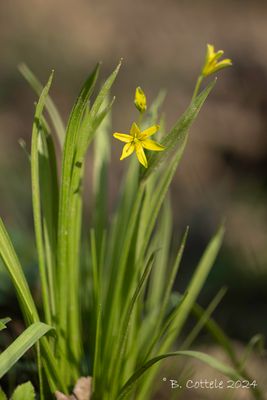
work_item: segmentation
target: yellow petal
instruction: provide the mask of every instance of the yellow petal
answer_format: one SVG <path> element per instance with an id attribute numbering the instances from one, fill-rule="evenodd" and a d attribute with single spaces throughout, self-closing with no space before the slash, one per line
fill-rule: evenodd
<path id="1" fill-rule="evenodd" d="M 132 143 L 127 143 L 123 148 L 122 154 L 120 158 L 120 160 L 122 160 L 127 157 L 131 155 L 135 149 L 135 145 L 131 142 Z"/>
<path id="2" fill-rule="evenodd" d="M 219 69 L 222 68 L 227 67 L 232 65 L 232 63 L 231 59 L 225 59 L 221 61 L 216 64 L 216 71 L 219 67 Z"/>
<path id="3" fill-rule="evenodd" d="M 166 148 L 165 147 L 155 141 L 147 139 L 142 141 L 141 142 L 142 146 L 146 149 L 156 151 L 162 151 Z"/>
<path id="4" fill-rule="evenodd" d="M 134 122 L 131 127 L 130 132 L 131 136 L 135 137 L 134 138 L 139 136 L 140 134 L 140 129 L 136 123 Z"/>
<path id="5" fill-rule="evenodd" d="M 147 159 L 145 153 L 141 144 L 142 143 L 136 143 L 135 146 L 136 154 L 139 161 L 146 169 L 148 166 Z"/>
<path id="6" fill-rule="evenodd" d="M 214 54 L 213 61 L 216 60 L 217 60 L 221 57 L 223 57 L 221 56 L 225 53 L 224 52 L 223 50 L 220 50 L 218 51 Z"/>
<path id="7" fill-rule="evenodd" d="M 133 139 L 131 135 L 120 133 L 117 132 L 113 134 L 114 137 L 119 140 L 123 142 L 128 143 L 132 141 Z"/>
<path id="8" fill-rule="evenodd" d="M 215 53 L 214 50 L 214 46 L 210 44 L 207 44 L 206 59 L 206 63 L 210 61 L 209 60 L 213 58 Z"/>
<path id="9" fill-rule="evenodd" d="M 154 134 L 158 131 L 160 126 L 158 125 L 154 125 L 150 127 L 141 132 L 140 136 L 139 137 L 140 139 L 144 139 L 148 137 L 153 135 Z"/>

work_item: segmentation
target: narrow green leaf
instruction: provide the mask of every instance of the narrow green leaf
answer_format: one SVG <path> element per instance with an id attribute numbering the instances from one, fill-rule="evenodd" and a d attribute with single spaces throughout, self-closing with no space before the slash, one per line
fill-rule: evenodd
<path id="1" fill-rule="evenodd" d="M 162 304 L 162 300 L 163 294 L 165 290 L 165 282 L 167 281 L 166 272 L 167 274 L 166 268 L 170 251 L 170 245 L 172 230 L 172 214 L 171 209 L 170 198 L 167 196 L 164 202 L 159 220 L 157 227 L 157 233 L 155 236 L 155 245 L 159 250 L 155 262 L 155 267 L 152 272 L 149 287 L 147 302 L 149 308 L 152 309 Z"/>
<path id="2" fill-rule="evenodd" d="M 56 312 L 56 299 L 57 295 L 56 286 L 56 259 L 57 241 L 58 219 L 58 187 L 57 168 L 54 144 L 47 126 L 42 124 L 42 128 L 39 133 L 40 137 L 38 144 L 39 167 L 40 171 L 39 175 L 40 181 L 40 190 L 42 214 L 43 234 L 45 256 L 46 262 L 47 280 L 49 291 L 49 304 L 51 308 L 51 315 L 53 320 L 55 320 Z"/>
<path id="3" fill-rule="evenodd" d="M 11 321 L 11 319 L 7 317 L 7 318 L 0 319 L 0 331 L 4 329 L 6 329 L 6 324 Z"/>
<path id="4" fill-rule="evenodd" d="M 46 266 L 45 253 L 42 222 L 41 201 L 40 181 L 39 162 L 39 144 L 41 140 L 40 135 L 40 131 L 42 128 L 41 123 L 41 119 L 46 100 L 53 78 L 53 72 L 52 72 L 47 83 L 42 92 L 36 107 L 32 132 L 31 159 L 31 170 L 32 192 L 33 214 L 37 249 L 42 290 L 42 294 L 44 305 L 44 309 L 46 321 L 48 324 L 52 324 L 52 314 L 51 305 L 49 299 L 49 292 L 50 294 Z"/>
<path id="5" fill-rule="evenodd" d="M 107 102 L 107 98 L 121 66 L 121 61 L 115 69 L 107 79 L 103 85 L 92 106 L 90 110 L 87 114 L 84 119 L 79 138 L 78 146 L 77 147 L 76 162 L 83 162 L 87 150 L 89 145 L 95 134 L 97 129 L 106 116 L 109 112 L 113 104 L 115 97 L 112 99 L 110 103 L 104 106 Z"/>
<path id="6" fill-rule="evenodd" d="M 79 261 L 80 229 L 81 223 L 81 198 L 79 188 L 76 186 L 72 191 L 73 173 L 73 168 L 77 170 L 78 166 L 74 165 L 80 128 L 89 99 L 92 94 L 99 72 L 99 65 L 97 65 L 83 86 L 73 108 L 69 119 L 63 153 L 62 177 L 60 189 L 59 215 L 58 224 L 58 274 L 57 278 L 58 298 L 58 320 L 60 328 L 58 348 L 62 364 L 62 369 L 66 374 L 67 352 L 67 340 L 70 344 L 69 351 L 74 353 L 70 356 L 77 358 L 77 364 L 81 354 L 80 320 L 79 301 L 78 291 Z M 68 322 L 71 318 L 69 332 L 70 338 L 66 338 Z M 77 195 L 74 195 L 73 190 Z"/>
<path id="7" fill-rule="evenodd" d="M 102 87 L 93 105 L 92 104 L 91 115 L 92 119 L 94 119 L 98 113 L 103 103 L 103 102 L 108 94 L 117 76 L 121 66 L 122 62 L 122 60 L 121 60 L 115 69 L 105 82 Z"/>
<path id="8" fill-rule="evenodd" d="M 187 295 L 187 291 L 183 296 L 181 296 L 177 299 L 176 303 L 166 314 L 163 319 L 161 314 L 162 310 L 161 308 L 157 314 L 159 314 L 159 319 L 160 320 L 156 321 L 155 328 L 150 335 L 145 346 L 144 345 L 144 350 L 140 353 L 141 355 L 140 361 L 142 363 L 146 362 L 148 358 L 153 356 L 153 355 L 157 354 L 159 346 L 162 340 L 166 335 L 170 329 L 171 325 L 177 316 L 179 312 L 181 306 L 185 300 Z M 141 390 L 145 391 L 147 389 L 144 385 Z M 154 378 L 152 374 L 150 379 Z"/>
<path id="9" fill-rule="evenodd" d="M 186 349 L 190 348 L 202 329 L 203 328 L 210 317 L 221 301 L 225 294 L 227 290 L 226 288 L 221 288 L 218 292 L 214 298 L 205 310 L 205 311 L 201 317 L 194 326 L 190 333 L 188 335 L 185 340 L 181 346 L 181 349 Z"/>
<path id="10" fill-rule="evenodd" d="M 140 229 L 141 229 L 141 235 L 139 235 L 137 248 L 140 258 L 144 255 L 156 222 L 160 210 L 171 182 L 181 160 L 187 142 L 189 129 L 192 123 L 198 114 L 205 100 L 214 86 L 215 80 L 201 93 L 189 107 L 182 117 L 178 121 L 171 132 L 166 137 L 166 142 L 172 151 L 173 155 L 171 157 L 170 151 L 167 149 L 163 152 L 166 156 L 166 150 L 169 155 L 167 166 L 155 176 L 155 186 L 151 191 L 152 195 L 148 202 L 150 206 L 148 211 L 144 210 L 142 214 Z M 146 181 L 146 186 L 151 185 L 147 179 L 153 170 L 155 165 L 160 165 L 164 157 L 160 160 L 161 154 L 152 154 L 151 157 L 156 157 L 154 160 L 155 164 L 153 167 L 153 160 L 148 169 L 143 174 L 141 181 Z"/>
<path id="11" fill-rule="evenodd" d="M 211 335 L 226 353 L 229 357 L 236 370 L 242 375 L 243 379 L 247 380 L 250 382 L 253 380 L 249 373 L 246 371 L 244 366 L 236 354 L 234 347 L 231 341 L 222 329 L 213 318 L 209 318 L 205 324 L 206 328 Z M 200 306 L 196 303 L 195 303 L 192 310 L 194 315 L 198 318 L 202 318 L 205 314 L 205 310 Z M 251 386 L 251 390 L 256 400 L 264 400 L 264 396 L 261 389 L 257 386 L 255 387 Z"/>
<path id="12" fill-rule="evenodd" d="M 22 268 L 13 246 L 8 234 L 6 230 L 3 222 L 0 217 L 0 255 L 7 270 L 10 276 L 18 296 L 21 308 L 27 322 L 29 323 L 38 320 L 38 316 L 36 308 L 27 282 Z"/>
<path id="13" fill-rule="evenodd" d="M 166 96 L 166 92 L 165 90 L 161 90 L 158 95 L 149 108 L 146 114 L 146 118 L 147 126 L 152 126 L 150 125 L 156 124 L 157 120 L 158 120 L 159 110 L 162 105 L 164 101 Z"/>
<path id="14" fill-rule="evenodd" d="M 124 282 L 126 278 L 126 273 L 127 261 L 133 237 L 138 219 L 138 215 L 143 196 L 144 186 L 140 186 L 140 187 L 136 195 L 135 201 L 133 207 L 130 211 L 129 221 L 128 222 L 126 231 L 122 241 L 122 246 L 123 250 L 120 254 L 120 258 L 117 262 L 117 271 L 119 271 L 116 280 L 116 289 L 113 293 L 109 291 L 110 296 L 108 297 L 110 313 L 107 322 L 106 335 L 114 335 L 110 332 L 117 328 L 118 320 L 120 316 L 117 309 L 121 310 L 122 303 L 121 300 L 121 296 Z M 111 283 L 114 284 L 114 282 Z"/>
<path id="15" fill-rule="evenodd" d="M 167 284 L 165 290 L 165 292 L 163 298 L 161 310 L 161 315 L 163 316 L 166 311 L 167 305 L 170 298 L 171 292 L 173 288 L 176 277 L 181 263 L 185 248 L 188 236 L 189 231 L 189 227 L 187 226 L 181 239 L 181 243 L 178 249 L 177 254 L 174 261 L 172 266 L 171 269 L 169 278 L 167 280 Z"/>
<path id="16" fill-rule="evenodd" d="M 130 302 L 128 306 L 126 304 L 126 312 L 124 317 L 123 318 L 121 333 L 121 341 L 119 341 L 119 346 L 118 346 L 121 356 L 121 358 L 124 353 L 127 337 L 128 332 L 134 308 L 139 297 L 141 293 L 141 292 L 144 288 L 151 271 L 155 257 L 155 253 L 153 253 L 149 259 L 145 268 L 138 283 L 133 295 L 130 300 Z"/>
<path id="17" fill-rule="evenodd" d="M 79 291 L 79 264 L 80 240 L 82 213 L 82 185 L 84 173 L 84 163 L 87 150 L 90 143 L 99 125 L 109 112 L 114 100 L 105 106 L 106 98 L 119 70 L 120 63 L 104 84 L 90 110 L 86 111 L 86 104 L 84 104 L 84 113 L 77 131 L 77 136 L 75 152 L 73 155 L 73 165 L 68 200 L 69 204 L 68 215 L 68 260 L 66 260 L 68 264 L 69 278 L 69 289 L 68 294 L 71 311 L 69 314 L 70 350 L 70 356 L 76 360 L 76 364 L 78 365 L 81 355 L 79 339 L 81 342 L 80 333 L 80 300 L 77 294 Z"/>
<path id="18" fill-rule="evenodd" d="M 93 216 L 93 225 L 95 230 L 97 249 L 98 254 L 100 254 L 104 233 L 107 226 L 108 216 L 108 166 L 110 159 L 110 145 L 109 134 L 111 130 L 111 118 L 110 112 L 97 129 L 94 142 L 94 155 L 93 178 L 94 211 Z"/>
<path id="19" fill-rule="evenodd" d="M 60 115 L 52 99 L 48 95 L 45 105 L 50 117 L 59 141 L 61 147 L 63 147 L 65 136 L 65 127 Z M 44 89 L 42 85 L 27 65 L 22 63 L 18 65 L 18 69 L 26 80 L 37 94 L 39 97 Z"/>
<path id="20" fill-rule="evenodd" d="M 155 253 L 152 253 L 149 259 L 140 279 L 132 296 L 129 300 L 129 304 L 126 303 L 125 308 L 125 312 L 122 318 L 121 328 L 118 340 L 116 347 L 113 351 L 113 358 L 111 362 L 112 380 L 113 378 L 115 382 L 119 381 L 118 377 L 123 373 L 123 367 L 125 367 L 122 361 L 126 351 L 126 346 L 128 337 L 128 333 L 130 329 L 130 325 L 133 317 L 134 306 L 138 306 L 137 301 L 140 296 L 141 292 L 144 288 L 151 271 L 155 257 Z M 112 393 L 116 393 L 116 386 L 115 384 Z"/>
<path id="21" fill-rule="evenodd" d="M 202 288 L 213 265 L 221 246 L 224 234 L 224 228 L 225 227 L 221 226 L 218 231 L 211 240 L 202 256 L 200 261 L 192 278 L 188 286 L 187 291 L 188 293 L 185 300 L 181 306 L 178 313 L 177 317 L 173 322 L 172 326 L 161 348 L 162 352 L 168 351 L 170 345 L 174 342 L 175 338 L 179 335 L 184 324 Z"/>
<path id="22" fill-rule="evenodd" d="M 25 320 L 28 325 L 33 322 L 39 321 L 39 316 L 27 282 L 22 268 L 8 234 L 1 218 L 0 219 L 0 255 L 15 288 L 22 312 L 24 316 Z M 58 370 L 56 361 L 53 355 L 46 338 L 42 338 L 41 343 L 43 360 L 50 386 L 53 391 L 59 388 L 64 391 L 66 391 L 66 385 L 60 375 L 60 371 Z"/>
<path id="23" fill-rule="evenodd" d="M 151 323 L 151 330 L 149 333 L 148 339 L 145 347 L 146 349 L 144 352 L 144 361 L 150 355 L 155 346 L 166 331 L 176 314 L 175 312 L 167 318 L 164 324 L 164 318 L 167 313 L 167 307 L 170 300 L 171 293 L 183 255 L 188 235 L 189 228 L 187 227 L 183 235 L 178 251 L 167 280 L 167 284 L 164 291 L 164 295 L 160 306 L 156 310 L 155 315 Z M 183 296 L 179 302 L 176 307 L 178 313 L 179 308 L 184 300 L 185 300 L 186 296 Z"/>
<path id="24" fill-rule="evenodd" d="M 0 386 L 0 400 L 7 400 L 7 398 L 5 394 L 1 388 Z"/>
<path id="25" fill-rule="evenodd" d="M 240 363 L 240 370 L 242 371 L 253 350 L 257 349 L 259 353 L 263 353 L 264 351 L 264 336 L 260 334 L 257 334 L 252 337 L 246 347 L 242 359 Z"/>
<path id="26" fill-rule="evenodd" d="M 178 337 L 191 310 L 204 284 L 221 246 L 224 233 L 224 228 L 220 227 L 218 231 L 212 239 L 206 249 L 186 290 L 187 293 L 185 298 L 174 317 L 159 348 L 160 353 L 165 353 L 169 351 L 176 338 Z M 142 392 L 145 392 L 152 381 L 157 372 L 157 367 L 152 369 L 150 375 L 147 379 L 145 385 L 141 388 Z"/>
<path id="27" fill-rule="evenodd" d="M 160 355 L 150 360 L 137 370 L 129 379 L 125 384 L 121 390 L 119 395 L 118 400 L 122 400 L 133 388 L 139 378 L 151 367 L 158 362 L 166 358 L 178 356 L 183 356 L 190 357 L 205 363 L 218 371 L 226 376 L 230 377 L 232 379 L 237 380 L 242 378 L 235 369 L 219 361 L 213 357 L 207 354 L 196 351 L 177 351 Z"/>
<path id="28" fill-rule="evenodd" d="M 102 340 L 102 312 L 101 303 L 98 308 L 96 325 L 95 336 L 94 356 L 93 373 L 93 389 L 98 386 L 99 383 L 101 379 L 102 355 L 102 350 L 101 346 Z"/>
<path id="29" fill-rule="evenodd" d="M 216 80 L 214 80 L 204 89 L 190 105 L 183 115 L 179 119 L 168 135 L 166 135 L 162 141 L 161 140 L 162 145 L 166 147 L 164 151 L 160 152 L 152 152 L 148 158 L 148 167 L 143 174 L 143 179 L 147 179 L 154 170 L 161 164 L 165 161 L 170 159 L 170 157 L 177 147 L 181 147 L 184 141 L 187 136 L 189 129 L 196 118 L 201 108 L 209 94 L 213 88 L 215 84 Z"/>
<path id="30" fill-rule="evenodd" d="M 138 165 L 133 158 L 129 164 L 128 170 L 121 184 L 119 198 L 117 204 L 116 212 L 112 222 L 109 234 L 108 248 L 106 257 L 107 261 L 107 266 L 109 275 L 109 279 L 105 279 L 105 283 L 107 287 L 107 293 L 105 301 L 105 306 L 109 308 L 114 300 L 114 294 L 119 295 L 118 291 L 117 280 L 118 275 L 122 279 L 120 267 L 118 261 L 121 257 L 121 249 L 124 248 L 124 244 L 127 234 L 128 227 L 131 226 L 132 221 L 130 221 L 132 211 L 136 206 L 136 194 L 138 190 Z M 108 329 L 106 325 L 103 331 L 103 335 L 108 334 Z M 104 323 L 108 324 L 108 317 Z"/>
<path id="31" fill-rule="evenodd" d="M 35 393 L 34 388 L 31 383 L 32 382 L 27 382 L 18 386 L 17 387 L 13 393 L 11 400 L 34 400 L 35 398 Z"/>
<path id="32" fill-rule="evenodd" d="M 52 327 L 40 322 L 36 322 L 27 328 L 11 345 L 0 354 L 0 378 L 2 378 L 4 374 L 6 374 L 13 365 L 24 355 L 27 350 L 31 347 L 43 336 L 52 329 Z"/>

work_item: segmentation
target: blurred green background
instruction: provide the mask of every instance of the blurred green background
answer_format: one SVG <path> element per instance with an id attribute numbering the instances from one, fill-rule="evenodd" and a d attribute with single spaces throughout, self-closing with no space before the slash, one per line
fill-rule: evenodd
<path id="1" fill-rule="evenodd" d="M 267 302 L 267 67 L 267 2 L 263 0 L 226 0 L 222 2 L 211 0 L 153 0 L 148 1 L 112 0 L 107 1 L 69 0 L 14 0 L 0 2 L 0 213 L 9 228 L 24 266 L 36 292 L 36 262 L 31 210 L 29 162 L 17 142 L 22 137 L 29 147 L 35 97 L 17 70 L 17 64 L 23 60 L 44 83 L 51 69 L 56 71 L 52 94 L 62 113 L 66 117 L 85 77 L 99 59 L 103 62 L 102 71 L 104 77 L 122 56 L 124 60 L 122 69 L 113 91 L 117 99 L 113 109 L 113 129 L 126 132 L 136 115 L 132 102 L 135 87 L 141 85 L 151 102 L 162 87 L 168 91 L 164 107 L 168 129 L 190 102 L 195 81 L 204 60 L 206 43 L 213 43 L 217 49 L 224 49 L 226 58 L 232 58 L 234 66 L 218 73 L 218 82 L 192 130 L 187 150 L 172 187 L 172 199 L 174 214 L 175 244 L 186 224 L 190 225 L 190 237 L 177 288 L 183 289 L 207 241 L 223 217 L 227 228 L 224 246 L 200 299 L 201 305 L 206 305 L 223 285 L 228 286 L 228 292 L 215 314 L 216 319 L 236 343 L 242 347 L 256 332 L 267 334 L 266 306 Z M 110 170 L 110 209 L 116 200 L 124 167 L 118 160 L 120 146 L 112 140 L 112 166 Z M 2 316 L 16 313 L 14 297 L 4 273 L 0 270 L 0 310 Z M 265 361 L 259 357 L 255 361 L 259 367 Z M 209 344 L 209 338 L 203 335 L 202 341 Z"/>

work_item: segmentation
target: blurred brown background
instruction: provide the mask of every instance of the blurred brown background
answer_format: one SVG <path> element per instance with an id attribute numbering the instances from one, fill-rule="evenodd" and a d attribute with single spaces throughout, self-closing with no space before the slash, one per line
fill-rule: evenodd
<path id="1" fill-rule="evenodd" d="M 176 240 L 186 224 L 191 226 L 191 235 L 179 287 L 183 286 L 209 238 L 224 217 L 227 229 L 224 247 L 204 291 L 202 301 L 204 306 L 223 284 L 230 288 L 216 315 L 217 319 L 234 340 L 245 343 L 256 333 L 267 333 L 266 311 L 267 297 L 267 226 L 266 222 L 267 204 L 267 2 L 262 0 L 226 0 L 222 2 L 209 0 L 153 0 L 148 1 L 112 0 L 108 1 L 68 0 L 1 0 L 0 5 L 0 44 L 1 52 L 0 75 L 0 213 L 8 224 L 27 270 L 35 260 L 32 238 L 29 169 L 28 161 L 18 144 L 18 139 L 23 137 L 29 148 L 34 95 L 17 70 L 17 63 L 25 61 L 44 83 L 52 67 L 57 71 L 52 93 L 64 116 L 68 113 L 82 82 L 98 60 L 103 62 L 102 71 L 103 77 L 112 69 L 120 58 L 124 59 L 123 66 L 113 90 L 117 100 L 113 108 L 113 130 L 127 131 L 136 114 L 132 103 L 135 86 L 141 85 L 151 102 L 161 88 L 168 90 L 164 108 L 169 129 L 190 101 L 195 81 L 204 60 L 206 43 L 213 43 L 216 49 L 224 49 L 226 57 L 232 58 L 234 64 L 232 68 L 219 72 L 217 85 L 207 102 L 192 130 L 188 147 L 172 188 Z M 124 166 L 117 160 L 121 148 L 114 140 L 111 172 L 111 199 L 115 200 Z M 3 301 L 9 295 L 7 281 L 3 278 L 0 284 Z"/>

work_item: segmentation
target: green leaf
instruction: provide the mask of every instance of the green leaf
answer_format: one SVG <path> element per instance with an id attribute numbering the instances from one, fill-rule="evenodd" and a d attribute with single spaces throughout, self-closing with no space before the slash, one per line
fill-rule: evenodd
<path id="1" fill-rule="evenodd" d="M 46 268 L 45 251 L 42 224 L 41 199 L 40 184 L 40 176 L 39 159 L 40 155 L 39 148 L 39 144 L 41 140 L 40 136 L 40 132 L 42 129 L 42 124 L 41 120 L 43 111 L 53 77 L 53 72 L 52 72 L 45 87 L 44 88 L 41 94 L 35 110 L 34 121 L 32 131 L 31 154 L 31 170 L 32 192 L 32 196 L 33 212 L 36 242 L 38 257 L 40 274 L 41 278 L 42 294 L 44 305 L 45 319 L 47 323 L 52 324 L 52 316 L 51 305 L 49 299 L 49 286 Z"/>
<path id="2" fill-rule="evenodd" d="M 122 321 L 118 340 L 116 344 L 115 349 L 113 349 L 113 356 L 110 366 L 114 380 L 114 382 L 119 382 L 118 377 L 123 374 L 123 370 L 120 369 L 123 364 L 124 369 L 123 357 L 126 353 L 126 349 L 127 341 L 129 338 L 130 327 L 134 316 L 134 309 L 138 307 L 138 299 L 144 289 L 151 271 L 154 262 L 155 256 L 155 251 L 150 257 L 139 280 L 132 296 L 126 299 L 125 310 L 122 316 Z M 115 383 L 110 393 L 116 393 L 116 385 Z"/>
<path id="3" fill-rule="evenodd" d="M 77 153 L 75 162 L 82 162 L 85 156 L 89 145 L 95 134 L 98 127 L 109 112 L 114 102 L 115 98 L 112 99 L 110 103 L 106 105 L 108 96 L 111 88 L 116 78 L 121 66 L 121 60 L 115 69 L 107 79 L 104 83 L 97 96 L 91 108 L 87 114 L 84 119 L 82 128 L 80 133 L 79 140 L 77 147 Z"/>
<path id="4" fill-rule="evenodd" d="M 227 290 L 224 286 L 218 292 L 211 302 L 205 310 L 205 311 L 201 317 L 190 332 L 181 346 L 181 349 L 186 349 L 190 348 L 202 329 L 205 325 L 208 320 L 221 301 L 225 294 Z"/>
<path id="5" fill-rule="evenodd" d="M 101 347 L 102 335 L 102 312 L 101 305 L 99 305 L 97 313 L 96 329 L 95 331 L 96 333 L 95 338 L 94 353 L 93 374 L 94 379 L 93 380 L 93 389 L 98 386 L 99 382 L 101 382 L 101 371 L 102 351 Z"/>
<path id="6" fill-rule="evenodd" d="M 99 65 L 97 65 L 84 84 L 73 108 L 70 116 L 65 140 L 63 153 L 62 176 L 60 190 L 60 194 L 58 228 L 58 274 L 57 278 L 58 300 L 58 320 L 60 328 L 58 345 L 60 358 L 63 365 L 67 364 L 67 341 L 70 341 L 70 351 L 74 351 L 75 356 L 80 352 L 81 348 L 80 343 L 79 322 L 76 318 L 79 318 L 77 288 L 78 284 L 77 279 L 79 272 L 77 265 L 79 261 L 79 253 L 81 214 L 81 200 L 79 191 L 76 187 L 72 190 L 73 176 L 73 169 L 79 169 L 75 163 L 75 155 L 77 151 L 77 144 L 79 140 L 79 135 L 80 129 L 90 96 L 91 96 L 99 74 Z M 66 337 L 68 318 L 76 321 L 71 321 L 69 333 L 71 338 Z M 79 196 L 74 196 L 73 191 Z M 71 306 L 72 312 L 68 311 Z M 77 207 L 80 209 L 77 213 Z"/>
<path id="7" fill-rule="evenodd" d="M 120 60 L 120 61 L 115 69 L 105 82 L 102 87 L 93 105 L 92 104 L 91 115 L 93 119 L 94 119 L 98 113 L 103 103 L 103 102 L 108 94 L 117 76 L 121 66 L 122 62 L 122 60 Z"/>
<path id="8" fill-rule="evenodd" d="M 7 398 L 5 394 L 1 388 L 0 389 L 0 400 L 7 400 Z"/>
<path id="9" fill-rule="evenodd" d="M 6 374 L 9 370 L 27 351 L 31 347 L 43 336 L 52 329 L 52 327 L 40 322 L 36 322 L 30 326 L 17 338 L 15 340 L 11 345 L 0 354 L 0 378 L 2 378 L 4 374 Z"/>
<path id="10" fill-rule="evenodd" d="M 93 216 L 93 223 L 95 231 L 98 254 L 100 254 L 102 246 L 104 232 L 107 226 L 108 216 L 108 166 L 110 159 L 110 141 L 109 134 L 111 130 L 111 117 L 109 113 L 107 116 L 97 129 L 94 142 L 94 155 L 93 178 L 94 211 Z"/>
<path id="11" fill-rule="evenodd" d="M 32 386 L 31 382 L 27 382 L 18 386 L 17 387 L 13 393 L 11 400 L 34 400 L 35 398 L 35 393 L 33 385 Z"/>
<path id="12" fill-rule="evenodd" d="M 235 380 L 243 378 L 236 372 L 236 370 L 229 366 L 217 360 L 213 357 L 207 354 L 196 351 L 177 351 L 160 355 L 150 360 L 137 370 L 129 379 L 122 388 L 118 396 L 118 400 L 122 400 L 133 388 L 139 378 L 151 367 L 158 362 L 166 358 L 177 356 L 182 356 L 191 357 L 197 360 L 201 361 L 205 363 L 211 367 L 217 370 L 221 373 Z"/>
<path id="13" fill-rule="evenodd" d="M 194 274 L 187 288 L 187 295 L 185 300 L 181 306 L 177 315 L 177 318 L 174 320 L 169 332 L 164 341 L 161 348 L 162 352 L 168 351 L 169 347 L 180 333 L 183 326 L 198 296 L 202 288 L 213 265 L 219 251 L 221 247 L 224 234 L 224 228 L 222 225 L 217 232 L 211 240 L 202 256 Z"/>
<path id="14" fill-rule="evenodd" d="M 164 101 L 166 96 L 166 92 L 165 90 L 161 90 L 156 98 L 151 105 L 146 113 L 146 117 L 144 127 L 145 128 L 152 125 L 157 123 L 158 118 L 159 110 L 162 105 Z M 160 132 L 162 131 L 160 128 Z"/>
<path id="15" fill-rule="evenodd" d="M 0 331 L 4 329 L 6 329 L 6 324 L 11 321 L 11 319 L 7 317 L 7 318 L 0 319 Z"/>
<path id="16" fill-rule="evenodd" d="M 142 210 L 141 221 L 141 235 L 139 241 L 138 250 L 142 256 L 144 254 L 155 225 L 159 213 L 174 175 L 181 160 L 187 142 L 189 129 L 214 85 L 216 81 L 213 81 L 194 101 L 188 108 L 182 117 L 178 121 L 171 132 L 166 136 L 165 140 L 169 147 L 165 151 L 155 154 L 155 152 L 151 155 L 152 159 L 152 163 L 150 163 L 148 169 L 142 174 L 141 182 L 145 183 L 149 187 L 151 182 L 146 180 L 155 168 L 160 165 L 164 158 L 168 155 L 167 163 L 166 167 L 158 172 L 155 176 L 155 184 L 152 191 L 152 195 L 149 200 L 149 207 L 148 212 Z"/>
<path id="17" fill-rule="evenodd" d="M 250 340 L 245 349 L 242 359 L 240 363 L 240 370 L 242 371 L 244 367 L 252 352 L 256 349 L 258 350 L 259 354 L 263 354 L 264 352 L 264 336 L 260 334 L 255 334 Z"/>
<path id="18" fill-rule="evenodd" d="M 206 322 L 206 328 L 212 336 L 221 347 L 224 351 L 229 357 L 233 365 L 236 369 L 242 376 L 242 378 L 250 382 L 254 379 L 250 375 L 245 369 L 245 367 L 242 363 L 239 358 L 236 354 L 235 349 L 231 341 L 221 328 L 213 318 L 209 318 Z M 197 316 L 197 318 L 202 319 L 206 312 L 202 307 L 195 303 L 193 310 L 193 314 Z M 251 386 L 250 388 L 256 400 L 263 400 L 264 396 L 261 389 L 257 386 L 255 387 Z"/>
<path id="19" fill-rule="evenodd" d="M 149 287 L 147 302 L 150 309 L 153 309 L 160 305 L 165 288 L 166 274 L 166 267 L 170 251 L 170 246 L 172 230 L 172 221 L 173 223 L 170 199 L 168 195 L 164 202 L 159 220 L 157 227 L 157 233 L 155 236 L 155 248 L 159 249 L 155 262 L 155 267 L 152 272 Z"/>
<path id="20" fill-rule="evenodd" d="M 194 304 L 201 290 L 212 267 L 222 243 L 224 232 L 224 228 L 220 227 L 218 231 L 211 240 L 206 249 L 186 290 L 186 294 L 185 298 L 179 307 L 160 346 L 159 350 L 162 354 L 168 352 L 175 340 L 179 335 Z M 157 371 L 157 367 L 152 369 L 145 385 L 141 389 L 142 392 L 146 390 L 149 381 L 151 382 Z"/>
<path id="21" fill-rule="evenodd" d="M 21 265 L 18 258 L 9 236 L 6 230 L 3 222 L 0 217 L 0 255 L 7 270 L 11 278 L 13 284 L 16 290 L 22 311 L 25 318 L 28 323 L 38 320 L 38 316 L 36 308 L 27 282 Z"/>
<path id="22" fill-rule="evenodd" d="M 38 148 L 39 170 L 40 199 L 41 203 L 42 215 L 43 235 L 46 264 L 47 281 L 49 292 L 49 306 L 51 309 L 51 315 L 53 320 L 55 320 L 56 310 L 56 284 L 55 280 L 56 276 L 56 259 L 57 241 L 58 219 L 58 186 L 57 167 L 54 144 L 52 137 L 48 130 L 47 124 L 42 123 L 42 127 L 39 133 Z"/>
<path id="23" fill-rule="evenodd" d="M 163 163 L 163 161 L 169 160 L 175 150 L 180 147 L 183 147 L 183 144 L 186 139 L 189 129 L 196 118 L 201 108 L 209 94 L 213 88 L 215 84 L 216 80 L 214 80 L 204 89 L 190 105 L 183 115 L 181 116 L 172 129 L 169 134 L 167 134 L 161 142 L 162 145 L 166 147 L 164 151 L 160 152 L 152 152 L 148 158 L 148 168 L 144 171 L 143 175 L 143 179 L 147 179 L 154 170 L 159 167 L 159 165 Z"/>
<path id="24" fill-rule="evenodd" d="M 145 346 L 145 351 L 143 351 L 144 357 L 144 361 L 150 355 L 155 346 L 166 331 L 166 327 L 169 327 L 171 321 L 172 321 L 176 314 L 175 310 L 179 311 L 183 301 L 185 300 L 186 296 L 181 297 L 174 310 L 169 316 L 165 322 L 164 318 L 167 314 L 167 307 L 170 301 L 171 293 L 178 271 L 183 255 L 188 235 L 189 228 L 187 227 L 184 233 L 174 261 L 169 274 L 164 290 L 164 294 L 159 308 L 156 308 L 156 312 L 154 312 L 155 315 L 150 324 L 151 328 L 149 332 L 149 336 Z M 149 323 L 147 323 L 145 328 L 148 328 Z M 166 263 L 165 266 L 166 269 Z"/>
<path id="25" fill-rule="evenodd" d="M 47 110 L 57 134 L 60 145 L 63 147 L 65 136 L 65 127 L 60 115 L 52 99 L 48 95 L 45 106 Z M 26 64 L 22 63 L 17 67 L 23 76 L 37 94 L 39 97 L 44 89 L 42 85 L 33 73 Z"/>
<path id="26" fill-rule="evenodd" d="M 21 309 L 24 316 L 25 320 L 28 325 L 33 322 L 39 321 L 39 316 L 27 282 L 23 270 L 16 253 L 2 220 L 0 217 L 0 255 L 11 279 L 17 294 Z M 41 339 L 42 354 L 45 368 L 47 372 L 47 375 L 51 389 L 55 391 L 57 387 L 63 391 L 67 390 L 64 382 L 59 374 L 61 371 L 58 370 L 55 358 L 53 355 L 46 338 Z"/>

